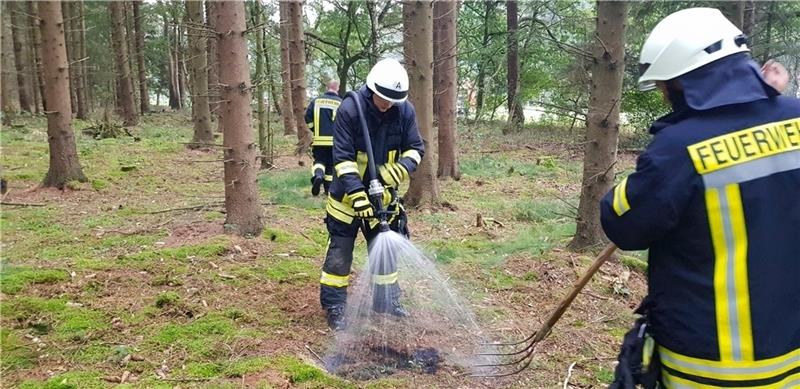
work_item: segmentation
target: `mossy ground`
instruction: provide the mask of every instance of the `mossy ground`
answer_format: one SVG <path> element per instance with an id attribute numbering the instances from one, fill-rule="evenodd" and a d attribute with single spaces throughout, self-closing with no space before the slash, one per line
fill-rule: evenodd
<path id="1" fill-rule="evenodd" d="M 637 252 L 606 265 L 536 353 L 533 368 L 516 377 L 498 380 L 402 373 L 378 381 L 350 382 L 326 374 L 306 349 L 325 350 L 331 337 L 318 306 L 318 273 L 325 251 L 324 202 L 308 193 L 308 157 L 294 157 L 291 137 L 278 137 L 276 168 L 259 175 L 259 185 L 266 212 L 266 228 L 260 237 L 247 240 L 222 234 L 222 163 L 198 162 L 221 158 L 220 150 L 188 151 L 182 143 L 191 140 L 191 125 L 186 114 L 167 113 L 147 115 L 133 132 L 141 141 L 130 138 L 96 140 L 80 135 L 81 122 L 74 123 L 80 161 L 90 181 L 64 190 L 34 189 L 47 170 L 46 124 L 43 118 L 18 118 L 19 126 L 2 130 L 2 169 L 12 188 L 5 201 L 41 204 L 33 207 L 4 207 L 0 219 L 2 226 L 1 297 L 2 387 L 43 388 L 98 388 L 119 385 L 113 381 L 129 371 L 128 380 L 122 387 L 300 387 L 305 388 L 396 387 L 560 387 L 569 364 L 577 362 L 570 382 L 582 387 L 605 385 L 610 379 L 617 346 L 644 289 L 643 262 Z M 505 137 L 496 125 L 480 124 L 460 128 L 462 180 L 441 182 L 441 196 L 447 207 L 409 211 L 413 240 L 430 253 L 474 309 L 483 327 L 501 338 L 514 338 L 534 329 L 589 264 L 593 254 L 577 254 L 564 250 L 574 228 L 582 155 L 577 132 L 533 128 Z M 623 154 L 618 166 L 631 169 L 632 156 Z M 356 255 L 366 252 L 362 240 Z"/>

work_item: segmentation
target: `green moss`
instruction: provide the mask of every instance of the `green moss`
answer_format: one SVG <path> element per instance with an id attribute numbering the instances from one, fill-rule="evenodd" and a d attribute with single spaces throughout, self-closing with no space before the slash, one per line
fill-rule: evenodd
<path id="1" fill-rule="evenodd" d="M 50 327 L 55 337 L 61 340 L 77 340 L 84 339 L 90 333 L 108 328 L 108 321 L 105 315 L 101 312 L 84 307 L 68 306 L 66 299 L 43 299 L 32 297 L 18 297 L 0 306 L 1 311 L 3 317 L 13 318 L 19 321 L 37 323 L 44 328 Z"/>
<path id="2" fill-rule="evenodd" d="M 17 333 L 5 328 L 0 327 L 0 349 L 2 349 L 2 358 L 0 358 L 0 370 L 5 371 L 33 367 L 36 362 L 36 353 L 30 348 L 26 344 Z"/>
<path id="3" fill-rule="evenodd" d="M 194 377 L 213 378 L 219 376 L 223 370 L 223 365 L 215 363 L 201 362 L 203 363 L 187 363 L 186 368 L 184 374 L 189 377 Z"/>
<path id="4" fill-rule="evenodd" d="M 280 282 L 295 282 L 306 283 L 310 281 L 315 277 L 318 270 L 316 266 L 303 260 L 293 259 L 287 259 L 276 263 L 267 265 L 265 272 L 267 278 Z"/>
<path id="5" fill-rule="evenodd" d="M 172 347 L 184 348 L 192 355 L 202 358 L 211 357 L 223 351 L 221 344 L 231 340 L 235 336 L 237 331 L 234 321 L 219 314 L 212 314 L 185 324 L 168 324 L 155 334 L 150 341 L 160 350 Z"/>
<path id="6" fill-rule="evenodd" d="M 241 377 L 250 374 L 262 371 L 270 365 L 269 359 L 264 357 L 254 357 L 250 358 L 244 358 L 230 362 L 224 369 L 223 374 L 227 377 Z"/>
<path id="7" fill-rule="evenodd" d="M 605 384 L 609 384 L 613 382 L 614 378 L 614 373 L 611 369 L 603 367 L 599 367 L 595 369 L 594 377 L 600 382 Z"/>
<path id="8" fill-rule="evenodd" d="M 126 256 L 125 258 L 132 261 L 148 261 L 157 260 L 161 258 L 173 260 L 183 260 L 192 257 L 200 259 L 213 259 L 219 257 L 227 252 L 227 238 L 225 238 L 225 243 L 221 242 L 222 239 L 203 244 L 181 246 L 181 247 L 146 250 L 139 253 Z"/>
<path id="9" fill-rule="evenodd" d="M 624 255 L 620 255 L 620 260 L 624 265 L 641 273 L 647 273 L 648 264 L 647 262 L 633 256 Z"/>
<path id="10" fill-rule="evenodd" d="M 27 380 L 20 384 L 19 389 L 97 389 L 106 388 L 107 384 L 101 379 L 101 373 L 94 371 L 70 371 L 55 376 L 46 381 L 32 380 Z"/>
<path id="11" fill-rule="evenodd" d="M 15 294 L 19 292 L 29 285 L 34 284 L 54 283 L 68 279 L 69 275 L 65 270 L 51 269 L 38 269 L 26 267 L 18 267 L 5 264 L 0 264 L 0 289 L 3 293 L 10 294 Z"/>
<path id="12" fill-rule="evenodd" d="M 177 293 L 169 291 L 170 292 L 164 292 L 159 294 L 156 298 L 155 302 L 155 306 L 159 308 L 163 308 L 177 305 L 180 299 L 180 297 Z"/>

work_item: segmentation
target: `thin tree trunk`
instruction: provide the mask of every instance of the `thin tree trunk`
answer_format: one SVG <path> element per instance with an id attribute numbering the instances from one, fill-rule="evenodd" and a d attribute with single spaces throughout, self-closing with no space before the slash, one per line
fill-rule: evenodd
<path id="1" fill-rule="evenodd" d="M 460 179 L 458 160 L 456 121 L 457 79 L 457 38 L 456 34 L 458 3 L 453 1 L 435 1 L 434 6 L 434 25 L 438 26 L 438 36 L 434 43 L 438 42 L 439 50 L 435 50 L 434 76 L 435 90 L 434 108 L 438 114 L 438 168 L 437 175 L 440 179 L 450 177 L 456 180 Z"/>
<path id="2" fill-rule="evenodd" d="M 145 52 L 144 39 L 144 33 L 141 20 L 143 16 L 140 10 L 141 4 L 141 0 L 133 0 L 133 7 L 134 28 L 135 40 L 135 50 L 138 68 L 138 80 L 140 103 L 140 110 L 142 114 L 148 113 L 150 108 L 149 105 L 149 95 L 147 85 L 144 50 Z"/>
<path id="3" fill-rule="evenodd" d="M 79 163 L 74 135 L 71 125 L 71 115 L 69 97 L 69 65 L 66 53 L 64 35 L 64 23 L 59 2 L 46 2 L 38 3 L 38 14 L 40 21 L 42 41 L 42 51 L 47 99 L 50 103 L 47 111 L 49 149 L 50 157 L 49 169 L 43 181 L 43 186 L 62 188 L 67 182 L 75 180 L 83 182 L 87 181 Z"/>
<path id="4" fill-rule="evenodd" d="M 70 96 L 71 112 L 77 112 L 77 103 L 76 66 L 74 65 L 76 61 L 74 34 L 74 18 L 73 3 L 69 1 L 62 1 L 61 3 L 63 16 L 65 23 L 65 40 L 68 60 L 70 64 L 69 78 L 70 88 Z"/>
<path id="5" fill-rule="evenodd" d="M 27 67 L 29 71 L 30 83 L 31 88 L 30 93 L 33 99 L 33 109 L 35 114 L 40 114 L 42 110 L 41 100 L 42 101 L 41 93 L 39 70 L 36 66 L 36 58 L 37 54 L 34 49 L 34 41 L 38 35 L 37 28 L 33 28 L 31 23 L 20 23 L 23 24 L 27 34 L 28 46 L 29 46 L 26 52 L 27 55 L 25 61 L 30 65 Z M 29 9 L 30 3 L 26 1 L 24 7 L 30 15 L 30 11 Z M 26 17 L 26 19 L 34 19 L 30 17 Z"/>
<path id="6" fill-rule="evenodd" d="M 81 62 L 74 63 L 74 77 L 73 86 L 76 90 L 76 106 L 77 108 L 76 117 L 80 119 L 88 119 L 88 105 L 86 89 L 86 69 L 87 65 L 85 53 L 85 32 L 84 9 L 83 0 L 74 1 L 72 7 L 73 14 L 72 27 L 73 45 L 75 52 L 74 57 Z"/>
<path id="7" fill-rule="evenodd" d="M 14 72 L 15 68 L 13 44 L 12 37 L 10 11 L 12 3 L 8 2 L 3 2 L 0 6 L 2 6 L 2 26 L 2 31 L 0 37 L 2 40 L 2 52 L 0 52 L 2 59 L 0 70 L 2 75 L 2 79 L 0 79 L 0 88 L 2 88 L 2 111 L 3 119 L 2 124 L 5 126 L 11 125 L 11 120 L 19 111 L 19 99 L 18 84 Z"/>
<path id="8" fill-rule="evenodd" d="M 265 69 L 267 76 L 267 80 L 269 84 L 269 88 L 271 96 L 269 100 L 272 102 L 275 112 L 279 115 L 281 115 L 280 99 L 278 95 L 273 73 L 272 63 L 272 59 L 266 37 L 266 33 L 265 35 L 264 44 L 263 48 L 265 57 Z"/>
<path id="9" fill-rule="evenodd" d="M 611 189 L 614 179 L 614 164 L 616 160 L 619 125 L 619 116 L 621 95 L 624 72 L 624 49 L 626 20 L 629 4 L 624 2 L 597 1 L 596 35 L 598 43 L 594 44 L 591 84 L 591 91 L 588 114 L 582 184 L 577 220 L 577 230 L 569 246 L 572 250 L 579 250 L 602 243 L 605 239 L 600 222 L 600 211 L 598 204 L 603 195 Z"/>
<path id="10" fill-rule="evenodd" d="M 43 110 L 47 112 L 47 102 L 44 81 L 44 72 L 43 68 L 41 48 L 42 45 L 41 32 L 38 18 L 30 18 L 31 27 L 34 33 L 34 40 L 32 46 L 35 62 L 35 72 L 37 76 L 42 106 Z M 29 15 L 38 15 L 38 2 L 34 1 L 29 1 L 27 4 L 27 10 Z"/>
<path id="11" fill-rule="evenodd" d="M 199 1 L 186 1 L 186 9 L 188 25 L 188 45 L 190 60 L 190 67 L 192 87 L 192 108 L 194 128 L 193 144 L 188 147 L 203 147 L 199 145 L 213 143 L 214 139 L 210 119 L 210 110 L 208 102 L 208 86 L 207 51 L 205 34 L 201 26 L 204 26 L 203 11 L 203 3 Z"/>
<path id="12" fill-rule="evenodd" d="M 224 176 L 226 219 L 225 228 L 229 232 L 244 236 L 258 236 L 263 229 L 264 221 L 257 188 L 258 155 L 251 128 L 251 115 L 250 102 L 252 101 L 249 65 L 247 58 L 248 49 L 244 32 L 246 28 L 244 2 L 225 1 L 216 4 L 216 21 L 218 41 L 218 60 L 221 68 L 226 70 L 220 73 L 220 83 L 224 85 L 222 89 L 221 118 L 224 130 Z"/>
<path id="13" fill-rule="evenodd" d="M 279 1 L 280 22 L 279 26 L 280 36 L 281 64 L 282 71 L 281 74 L 283 94 L 283 104 L 282 115 L 284 127 L 284 135 L 294 134 L 295 130 L 295 122 L 294 111 L 292 105 L 291 71 L 289 49 L 289 24 L 290 26 L 288 7 L 289 9 L 289 1 Z"/>
<path id="14" fill-rule="evenodd" d="M 132 126 L 136 125 L 137 119 L 131 80 L 131 76 L 127 54 L 127 38 L 125 21 L 124 16 L 124 3 L 113 1 L 108 3 L 109 10 L 111 15 L 112 25 L 112 37 L 119 89 L 119 97 L 122 110 L 123 122 L 125 126 Z"/>
<path id="15" fill-rule="evenodd" d="M 208 83 L 209 107 L 211 114 L 212 128 L 215 121 L 217 124 L 217 131 L 222 133 L 222 129 L 219 125 L 218 99 L 219 101 L 219 72 L 217 58 L 217 37 L 208 38 L 207 40 Z M 215 15 L 216 1 L 205 0 L 206 16 L 206 25 L 209 30 L 215 30 Z"/>
<path id="16" fill-rule="evenodd" d="M 766 30 L 766 35 L 764 43 L 760 45 L 764 48 L 761 56 L 761 63 L 765 63 L 769 60 L 771 55 L 772 35 L 772 23 L 774 15 L 775 6 L 776 2 L 770 2 L 767 10 L 766 23 L 765 32 Z"/>
<path id="17" fill-rule="evenodd" d="M 264 93 L 265 91 L 264 85 L 265 81 L 264 66 L 264 51 L 265 31 L 264 27 L 259 27 L 255 29 L 256 50 L 254 54 L 256 60 L 254 81 L 256 84 L 256 99 L 258 130 L 258 136 L 259 154 L 263 156 L 267 155 L 266 138 Z M 252 26 L 260 26 L 262 23 L 262 9 L 260 3 L 256 3 L 251 9 L 251 16 Z M 263 168 L 267 159 L 262 157 L 260 167 Z"/>
<path id="18" fill-rule="evenodd" d="M 369 58 L 370 68 L 376 64 L 379 58 L 378 43 L 379 35 L 378 37 L 377 2 L 374 0 L 366 0 L 366 6 L 370 21 L 370 49 Z M 345 82 L 341 78 L 339 82 Z"/>
<path id="19" fill-rule="evenodd" d="M 182 108 L 184 108 L 186 103 L 186 96 L 190 93 L 187 77 L 188 79 L 188 69 L 186 65 L 186 58 L 184 44 L 185 35 L 185 30 L 182 25 L 178 25 L 177 30 L 177 42 L 176 53 L 177 57 L 176 62 L 178 66 L 178 82 L 180 93 L 180 103 Z"/>
<path id="20" fill-rule="evenodd" d="M 298 155 L 306 152 L 311 144 L 311 133 L 305 127 L 305 109 L 307 101 L 306 91 L 305 68 L 305 37 L 303 32 L 302 1 L 293 1 L 289 3 L 289 17 L 290 23 L 289 34 L 290 38 L 289 43 L 289 48 L 292 88 L 292 105 L 298 141 L 296 151 Z"/>
<path id="21" fill-rule="evenodd" d="M 166 13 L 163 17 L 163 23 L 164 27 L 163 32 L 167 42 L 168 46 L 166 53 L 168 57 L 167 66 L 167 72 L 169 84 L 168 87 L 168 104 L 170 108 L 176 110 L 180 109 L 179 98 L 177 90 L 177 83 L 175 75 L 175 70 L 174 55 L 173 32 L 174 28 L 170 26 L 170 22 Z"/>
<path id="22" fill-rule="evenodd" d="M 432 1 L 403 2 L 404 50 L 405 61 L 410 80 L 409 91 L 409 100 L 416 109 L 418 126 L 425 146 L 425 152 L 422 160 L 417 170 L 412 176 L 409 188 L 404 197 L 407 205 L 412 207 L 426 205 L 434 205 L 438 204 L 439 189 L 436 174 L 435 134 L 433 130 L 433 112 L 432 105 L 433 85 L 432 6 Z"/>
<path id="23" fill-rule="evenodd" d="M 136 38 L 134 30 L 133 1 L 126 1 L 123 1 L 124 16 L 126 33 L 126 41 L 127 57 L 129 65 L 132 96 L 134 103 L 134 108 L 137 113 L 141 113 L 140 106 L 140 97 L 138 94 L 138 76 L 136 42 Z"/>
<path id="24" fill-rule="evenodd" d="M 11 15 L 12 38 L 14 51 L 14 56 L 18 88 L 20 109 L 25 112 L 33 113 L 32 100 L 30 93 L 31 89 L 29 75 L 29 71 L 26 67 L 26 63 L 25 58 L 27 57 L 25 51 L 29 49 L 26 37 L 26 32 L 19 23 L 24 20 L 22 15 L 24 3 L 20 2 L 11 2 L 13 11 Z"/>
<path id="25" fill-rule="evenodd" d="M 521 128 L 524 124 L 524 115 L 522 106 L 519 100 L 520 83 L 519 76 L 518 39 L 518 5 L 516 0 L 510 0 L 506 2 L 507 6 L 507 91 L 508 115 L 508 130 L 516 130 Z"/>
<path id="26" fill-rule="evenodd" d="M 474 121 L 477 122 L 480 118 L 482 114 L 485 101 L 485 85 L 487 61 L 486 59 L 481 59 L 478 65 L 478 72 L 476 86 L 476 109 Z M 494 9 L 493 1 L 485 0 L 484 3 L 483 29 L 482 40 L 482 47 L 487 47 L 490 41 L 489 28 L 491 16 Z"/>
<path id="27" fill-rule="evenodd" d="M 742 29 L 743 33 L 749 37 L 753 35 L 753 31 L 755 16 L 755 10 L 756 8 L 754 0 L 745 0 L 744 4 L 743 17 Z"/>

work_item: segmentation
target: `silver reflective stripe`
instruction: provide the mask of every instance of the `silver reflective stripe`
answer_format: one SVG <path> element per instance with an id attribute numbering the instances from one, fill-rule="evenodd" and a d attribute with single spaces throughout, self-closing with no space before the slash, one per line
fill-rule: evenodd
<path id="1" fill-rule="evenodd" d="M 741 337 L 738 319 L 738 305 L 736 293 L 735 265 L 736 251 L 737 247 L 734 236 L 731 220 L 731 214 L 728 200 L 727 191 L 723 188 L 718 191 L 720 206 L 720 214 L 723 224 L 723 232 L 727 254 L 726 271 L 726 282 L 727 286 L 726 290 L 728 302 L 728 310 L 733 361 L 738 361 L 742 360 L 741 345 L 740 343 Z"/>
<path id="2" fill-rule="evenodd" d="M 758 367 L 719 367 L 709 366 L 702 364 L 684 361 L 674 358 L 668 353 L 660 353 L 659 357 L 666 361 L 669 365 L 673 365 L 677 367 L 682 368 L 681 371 L 689 370 L 693 370 L 705 373 L 714 374 L 730 375 L 733 378 L 738 375 L 769 373 L 781 374 L 780 370 L 784 368 L 789 367 L 800 362 L 800 354 L 799 354 L 779 363 L 773 365 Z"/>
<path id="3" fill-rule="evenodd" d="M 702 176 L 706 188 L 714 187 L 719 188 L 730 183 L 740 183 L 795 169 L 800 169 L 800 150 L 795 150 L 786 152 L 744 163 L 708 173 Z"/>

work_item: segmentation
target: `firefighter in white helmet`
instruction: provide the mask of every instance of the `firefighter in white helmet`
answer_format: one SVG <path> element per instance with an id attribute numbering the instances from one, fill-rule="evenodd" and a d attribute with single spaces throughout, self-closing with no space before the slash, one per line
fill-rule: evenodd
<path id="1" fill-rule="evenodd" d="M 368 243 L 377 233 L 374 210 L 365 190 L 371 177 L 367 175 L 367 155 L 362 131 L 368 131 L 380 180 L 385 188 L 383 199 L 384 209 L 397 212 L 389 221 L 392 229 L 407 236 L 406 216 L 397 196 L 397 188 L 417 167 L 425 150 L 417 125 L 414 107 L 407 99 L 409 83 L 407 73 L 401 64 L 393 59 L 383 59 L 376 63 L 367 76 L 367 83 L 355 93 L 363 109 L 368 128 L 362 128 L 353 95 L 345 97 L 338 109 L 334 123 L 333 148 L 334 178 L 331 184 L 326 208 L 327 212 L 326 223 L 330 238 L 320 281 L 320 300 L 331 329 L 342 329 L 355 238 L 361 227 Z M 375 283 L 373 305 L 373 311 L 402 317 L 408 314 L 399 301 L 400 295 L 396 266 L 390 264 L 387 268 L 379 269 L 372 279 Z"/>
<path id="2" fill-rule="evenodd" d="M 762 70 L 751 58 L 745 36 L 716 8 L 690 8 L 669 15 L 656 26 L 641 48 L 639 85 L 642 90 L 659 89 L 672 105 L 672 112 L 656 121 L 650 129 L 654 139 L 639 157 L 635 171 L 621 182 L 601 200 L 601 221 L 607 237 L 623 250 L 648 250 L 648 294 L 637 312 L 642 315 L 635 328 L 625 336 L 612 388 L 633 388 L 636 383 L 645 387 L 690 388 L 732 387 L 785 388 L 800 386 L 800 221 L 800 100 L 783 96 L 762 77 Z"/>

